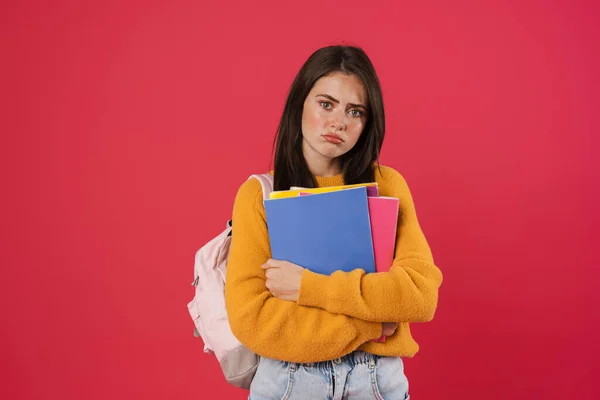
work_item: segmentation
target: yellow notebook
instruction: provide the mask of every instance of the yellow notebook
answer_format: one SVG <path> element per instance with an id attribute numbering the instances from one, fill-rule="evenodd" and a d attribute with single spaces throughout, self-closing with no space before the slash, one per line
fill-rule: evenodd
<path id="1" fill-rule="evenodd" d="M 316 188 L 307 188 L 293 187 L 289 190 L 281 191 L 274 191 L 270 193 L 270 199 L 279 199 L 299 196 L 300 193 L 307 193 L 316 194 L 342 190 L 347 189 L 358 187 L 367 187 L 367 191 L 369 196 L 377 196 L 377 190 L 378 186 L 377 182 L 368 183 L 336 186 Z"/>

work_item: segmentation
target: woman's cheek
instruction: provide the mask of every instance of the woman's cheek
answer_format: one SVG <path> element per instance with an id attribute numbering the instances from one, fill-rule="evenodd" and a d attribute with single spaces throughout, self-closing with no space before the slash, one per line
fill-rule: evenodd
<path id="1" fill-rule="evenodd" d="M 313 111 L 310 113 L 309 120 L 309 125 L 312 132 L 317 133 L 320 127 L 321 117 L 319 111 Z"/>

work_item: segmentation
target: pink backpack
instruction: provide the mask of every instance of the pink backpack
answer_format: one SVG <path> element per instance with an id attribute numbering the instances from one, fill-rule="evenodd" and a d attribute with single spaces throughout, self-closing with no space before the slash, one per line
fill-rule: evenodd
<path id="1" fill-rule="evenodd" d="M 248 389 L 253 378 L 258 365 L 259 357 L 240 343 L 231 331 L 225 306 L 224 291 L 226 272 L 226 267 L 231 239 L 232 221 L 228 220 L 225 230 L 202 247 L 196 252 L 194 267 L 194 280 L 192 284 L 195 288 L 195 295 L 192 301 L 188 303 L 187 307 L 195 326 L 194 336 L 200 336 L 204 343 L 204 352 L 216 356 L 226 380 L 231 384 L 241 388 Z M 258 179 L 262 185 L 263 199 L 268 199 L 270 193 L 273 189 L 273 176 L 269 174 L 256 174 L 249 177 Z"/>

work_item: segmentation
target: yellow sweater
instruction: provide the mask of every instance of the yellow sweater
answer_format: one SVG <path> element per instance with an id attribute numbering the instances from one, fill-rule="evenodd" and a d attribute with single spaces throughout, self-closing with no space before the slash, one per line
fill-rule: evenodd
<path id="1" fill-rule="evenodd" d="M 381 173 L 375 168 L 380 195 L 400 198 L 400 205 L 395 258 L 390 272 L 365 274 L 363 270 L 348 272 L 338 271 L 327 277 L 304 269 L 297 303 L 274 298 L 265 286 L 265 272 L 260 268 L 271 256 L 265 213 L 260 182 L 251 178 L 240 187 L 234 203 L 232 220 L 233 231 L 227 270 L 225 295 L 229 321 L 233 333 L 244 345 L 259 355 L 285 361 L 304 363 L 336 359 L 357 349 L 380 355 L 412 357 L 419 349 L 411 335 L 408 323 L 430 321 L 433 317 L 437 306 L 438 290 L 442 281 L 442 274 L 434 264 L 430 249 L 418 222 L 412 197 L 404 178 L 392 168 L 381 166 Z M 382 335 L 382 322 L 398 322 L 399 326 L 395 334 L 382 343 L 370 342 Z M 342 175 L 330 177 L 316 177 L 319 187 L 344 185 Z"/>

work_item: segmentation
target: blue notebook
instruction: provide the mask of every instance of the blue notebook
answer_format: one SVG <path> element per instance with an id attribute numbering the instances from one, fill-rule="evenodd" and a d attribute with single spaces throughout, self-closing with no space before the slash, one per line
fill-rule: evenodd
<path id="1" fill-rule="evenodd" d="M 360 268 L 368 273 L 375 272 L 374 252 L 371 233 L 367 193 L 366 187 L 360 187 L 314 195 L 264 200 L 270 242 L 273 259 L 289 261 L 317 273 L 329 275 L 338 269 L 347 272 Z"/>

